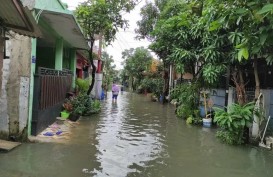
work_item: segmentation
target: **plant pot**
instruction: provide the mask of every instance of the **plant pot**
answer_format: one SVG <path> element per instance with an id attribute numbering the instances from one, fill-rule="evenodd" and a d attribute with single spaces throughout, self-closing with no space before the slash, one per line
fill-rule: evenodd
<path id="1" fill-rule="evenodd" d="M 65 111 L 62 111 L 61 113 L 61 117 L 65 119 L 69 117 L 70 113 Z"/>
<path id="2" fill-rule="evenodd" d="M 80 118 L 80 115 L 74 114 L 73 113 L 69 115 L 68 119 L 75 122 L 76 121 Z"/>
<path id="3" fill-rule="evenodd" d="M 212 118 L 203 118 L 203 127 L 205 127 L 210 128 L 212 124 Z"/>

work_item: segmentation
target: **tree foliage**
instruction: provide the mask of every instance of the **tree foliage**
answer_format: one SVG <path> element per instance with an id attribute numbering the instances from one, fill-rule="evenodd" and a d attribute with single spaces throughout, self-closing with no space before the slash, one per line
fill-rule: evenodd
<path id="1" fill-rule="evenodd" d="M 124 60 L 124 71 L 130 79 L 134 90 L 137 87 L 143 78 L 144 72 L 149 70 L 151 65 L 152 59 L 152 57 L 149 51 L 146 49 L 142 47 L 137 47 L 139 48 L 131 49 L 127 49 L 122 52 L 122 57 Z"/>
<path id="2" fill-rule="evenodd" d="M 273 42 L 273 20 L 273 5 L 271 1 L 265 0 L 253 0 L 249 1 L 243 0 L 202 0 L 186 1 L 182 0 L 176 1 L 172 0 L 168 1 L 162 0 L 156 0 L 155 3 L 147 3 L 142 10 L 142 18 L 138 23 L 138 29 L 136 30 L 141 38 L 146 37 L 152 41 L 150 48 L 166 63 L 174 63 L 178 71 L 192 73 L 195 81 L 205 81 L 206 85 L 212 85 L 217 82 L 226 71 L 228 67 L 232 66 L 231 71 L 234 76 L 234 80 L 237 90 L 244 94 L 244 87 L 245 85 L 242 73 L 243 64 L 247 62 L 253 62 L 255 67 L 257 64 L 257 59 L 266 59 L 269 65 L 273 63 L 273 53 L 271 49 Z M 258 72 L 254 71 L 255 74 L 256 88 L 259 89 L 259 81 Z"/>
<path id="3" fill-rule="evenodd" d="M 108 53 L 104 52 L 102 53 L 102 57 L 101 59 L 103 62 L 104 63 L 103 68 L 104 75 L 102 76 L 104 77 L 103 80 L 103 84 L 106 90 L 107 88 L 108 90 L 108 88 L 111 84 L 115 78 L 116 74 L 116 69 L 115 71 L 116 65 L 114 64 L 114 60 L 112 55 L 111 57 Z"/>
<path id="4" fill-rule="evenodd" d="M 115 38 L 116 33 L 120 29 L 125 29 L 128 25 L 127 20 L 122 17 L 123 12 L 124 13 L 130 12 L 138 1 L 136 0 L 87 0 L 79 5 L 76 9 L 76 16 L 85 34 L 91 45 L 90 58 L 93 70 L 92 73 L 92 82 L 88 91 L 87 94 L 89 94 L 93 88 L 94 84 L 94 79 L 96 68 L 93 62 L 92 54 L 93 46 L 97 36 L 99 35 L 103 36 L 104 41 L 105 40 L 106 44 L 110 44 Z"/>

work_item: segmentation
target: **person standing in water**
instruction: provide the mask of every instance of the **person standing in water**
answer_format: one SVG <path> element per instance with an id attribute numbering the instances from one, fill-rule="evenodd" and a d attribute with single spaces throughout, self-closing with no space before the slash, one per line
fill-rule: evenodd
<path id="1" fill-rule="evenodd" d="M 112 89 L 112 101 L 115 102 L 117 101 L 117 99 L 119 92 L 119 87 L 114 83 L 113 82 Z"/>

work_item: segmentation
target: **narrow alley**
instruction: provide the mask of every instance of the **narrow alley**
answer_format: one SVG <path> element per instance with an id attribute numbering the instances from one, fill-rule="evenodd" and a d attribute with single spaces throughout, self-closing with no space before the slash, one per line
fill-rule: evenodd
<path id="1" fill-rule="evenodd" d="M 142 95 L 132 94 L 124 92 L 122 95 L 119 95 L 117 103 L 112 103 L 110 98 L 102 102 L 102 109 L 101 113 L 90 117 L 81 118 L 78 125 L 73 128 L 69 140 L 64 143 L 26 143 L 7 153 L 0 153 L 0 177 L 89 177 L 93 176 L 98 177 L 103 177 L 107 176 L 114 177 L 194 177 L 200 176 L 209 177 L 241 177 L 245 176 L 258 177 L 271 177 L 273 172 L 272 164 L 273 158 L 272 152 L 267 150 L 246 146 L 237 147 L 223 144 L 217 140 L 214 133 L 215 129 L 210 129 L 190 126 L 186 124 L 184 120 L 176 118 L 173 105 L 162 105 L 158 103 L 151 102 L 149 98 Z"/>

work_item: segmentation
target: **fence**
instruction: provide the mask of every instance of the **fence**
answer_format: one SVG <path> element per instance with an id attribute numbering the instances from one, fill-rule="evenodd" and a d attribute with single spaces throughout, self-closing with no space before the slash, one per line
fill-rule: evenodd
<path id="1" fill-rule="evenodd" d="M 40 95 L 39 110 L 43 110 L 55 105 L 64 100 L 66 93 L 70 91 L 71 86 L 72 82 L 72 75 L 69 71 L 60 71 L 51 69 L 43 68 L 39 68 L 38 74 L 39 72 L 40 86 Z"/>
<path id="2" fill-rule="evenodd" d="M 33 105 L 32 128 L 32 135 L 36 135 L 44 129 L 49 125 L 54 122 L 56 117 L 59 116 L 62 106 L 62 104 L 66 96 L 66 93 L 70 91 L 72 84 L 72 79 L 73 75 L 70 70 L 56 70 L 47 68 L 39 67 L 37 73 L 34 77 L 34 86 Z"/>

